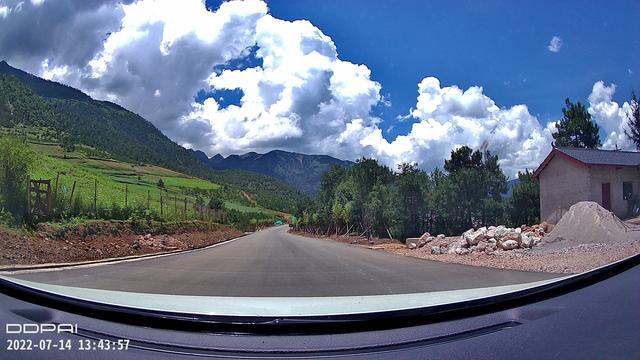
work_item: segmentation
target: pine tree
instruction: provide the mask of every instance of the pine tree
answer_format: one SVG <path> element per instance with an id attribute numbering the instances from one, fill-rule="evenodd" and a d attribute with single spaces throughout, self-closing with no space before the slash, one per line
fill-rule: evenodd
<path id="1" fill-rule="evenodd" d="M 562 110 L 563 114 L 563 118 L 556 125 L 557 133 L 553 133 L 554 142 L 553 146 L 559 146 L 564 147 L 569 146 L 583 148 L 596 148 L 601 145 L 599 134 L 599 126 L 591 120 L 591 116 L 584 105 L 579 102 L 573 104 L 568 97 L 565 101 L 566 107 Z"/>
<path id="2" fill-rule="evenodd" d="M 640 150 L 640 108 L 638 100 L 636 94 L 632 92 L 632 96 L 630 104 L 631 106 L 631 114 L 627 115 L 628 119 L 627 124 L 630 130 L 630 131 L 625 130 L 625 135 L 635 143 L 637 149 Z"/>

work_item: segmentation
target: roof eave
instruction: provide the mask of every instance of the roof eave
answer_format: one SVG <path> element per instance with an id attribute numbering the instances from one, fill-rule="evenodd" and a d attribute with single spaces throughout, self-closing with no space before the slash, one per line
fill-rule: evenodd
<path id="1" fill-rule="evenodd" d="M 587 164 L 567 154 L 556 148 L 553 149 L 533 174 L 533 177 L 537 179 L 539 178 L 539 176 L 544 169 L 553 158 L 556 155 L 558 155 L 565 159 L 578 165 L 586 167 Z"/>

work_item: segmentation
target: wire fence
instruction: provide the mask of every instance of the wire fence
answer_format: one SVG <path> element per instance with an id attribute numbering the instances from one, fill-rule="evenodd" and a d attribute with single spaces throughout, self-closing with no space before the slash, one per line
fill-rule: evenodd
<path id="1" fill-rule="evenodd" d="M 135 191 L 130 191 L 129 184 L 124 183 L 122 189 L 103 188 L 96 178 L 91 185 L 86 180 L 82 182 L 72 176 L 62 176 L 58 173 L 55 179 L 28 179 L 28 187 L 27 206 L 30 216 L 38 218 L 65 218 L 82 216 L 91 218 L 104 219 L 125 220 L 135 217 L 162 220 L 196 220 L 216 222 L 228 222 L 228 217 L 224 209 L 213 209 L 208 207 L 203 200 L 198 200 L 183 194 L 172 193 L 165 189 L 147 189 L 146 194 L 142 193 L 139 188 Z M 41 184 L 49 184 L 42 189 Z"/>

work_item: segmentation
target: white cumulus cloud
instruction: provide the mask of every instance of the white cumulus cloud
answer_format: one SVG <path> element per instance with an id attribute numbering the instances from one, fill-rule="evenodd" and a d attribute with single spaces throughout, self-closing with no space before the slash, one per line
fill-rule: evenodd
<path id="1" fill-rule="evenodd" d="M 244 93 L 240 105 L 230 105 L 222 110 L 214 99 L 207 99 L 203 105 L 193 103 L 193 111 L 182 119 L 184 125 L 194 122 L 211 126 L 207 137 L 201 140 L 201 145 L 206 146 L 209 153 L 230 153 L 244 151 L 267 151 L 274 148 L 317 153 L 330 153 L 337 156 L 352 158 L 358 156 L 358 149 L 351 149 L 351 144 L 336 144 L 336 137 L 345 130 L 346 124 L 356 118 L 362 119 L 366 126 L 372 126 L 380 120 L 369 116 L 371 108 L 381 101 L 380 91 L 381 85 L 370 79 L 371 73 L 367 66 L 354 64 L 338 59 L 336 48 L 332 40 L 308 21 L 283 21 L 268 15 L 257 21 L 255 37 L 258 49 L 256 55 L 264 65 L 242 70 L 225 70 L 219 74 L 213 73 L 208 80 L 211 89 L 226 90 L 240 89 Z"/>
<path id="2" fill-rule="evenodd" d="M 550 52 L 556 53 L 560 51 L 562 46 L 563 46 L 563 40 L 558 36 L 553 36 L 549 43 L 547 47 Z"/>
<path id="3" fill-rule="evenodd" d="M 391 142 L 383 138 L 380 129 L 362 126 L 361 121 L 357 120 L 351 124 L 346 134 L 351 141 L 359 141 L 367 153 L 381 159 L 387 164 L 392 165 L 405 161 L 417 162 L 421 167 L 429 169 L 442 166 L 443 161 L 453 149 L 465 145 L 478 149 L 488 150 L 500 156 L 502 165 L 508 175 L 513 176 L 520 170 L 535 168 L 549 151 L 552 138 L 550 128 L 542 127 L 537 118 L 530 114 L 526 105 L 518 105 L 508 108 L 499 108 L 492 99 L 484 95 L 482 87 L 471 87 L 464 91 L 456 86 L 442 87 L 436 77 L 427 77 L 419 83 L 417 102 L 412 114 L 419 121 L 414 123 L 408 134 L 399 136 Z"/>
<path id="4" fill-rule="evenodd" d="M 593 120 L 600 126 L 606 137 L 602 138 L 602 148 L 609 149 L 614 149 L 635 150 L 635 145 L 625 134 L 625 130 L 630 131 L 627 122 L 631 112 L 631 108 L 629 103 L 625 102 L 621 105 L 612 100 L 616 90 L 616 84 L 611 84 L 610 86 L 606 86 L 603 81 L 598 81 L 593 86 L 592 91 L 588 98 L 589 102 L 588 112 L 592 115 Z"/>

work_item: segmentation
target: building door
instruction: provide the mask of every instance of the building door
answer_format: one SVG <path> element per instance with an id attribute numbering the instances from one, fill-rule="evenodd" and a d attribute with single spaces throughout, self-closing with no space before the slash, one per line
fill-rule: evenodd
<path id="1" fill-rule="evenodd" d="M 610 183 L 602 183 L 602 205 L 605 209 L 610 210 L 611 210 L 611 200 L 610 187 Z"/>

